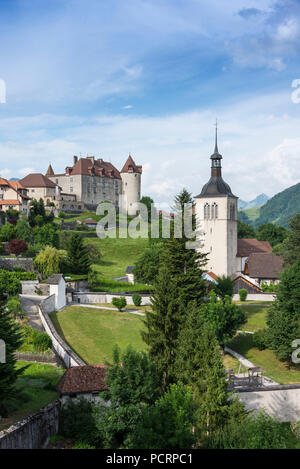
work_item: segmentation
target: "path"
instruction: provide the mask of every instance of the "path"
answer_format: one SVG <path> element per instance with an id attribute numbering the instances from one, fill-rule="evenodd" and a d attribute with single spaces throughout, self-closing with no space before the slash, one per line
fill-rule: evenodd
<path id="1" fill-rule="evenodd" d="M 38 310 L 38 306 L 45 297 L 41 296 L 25 295 L 20 294 L 21 305 L 25 313 L 29 320 L 29 325 L 34 328 L 44 333 L 44 329 L 41 321 L 40 318 Z"/>
<path id="2" fill-rule="evenodd" d="M 72 306 L 83 307 L 106 310 L 119 311 L 117 308 L 102 306 L 89 305 L 87 304 L 82 303 L 80 304 L 72 304 Z M 138 312 L 137 310 L 124 309 L 122 312 L 130 313 L 131 314 L 135 314 L 141 316 L 145 316 L 145 313 Z"/>

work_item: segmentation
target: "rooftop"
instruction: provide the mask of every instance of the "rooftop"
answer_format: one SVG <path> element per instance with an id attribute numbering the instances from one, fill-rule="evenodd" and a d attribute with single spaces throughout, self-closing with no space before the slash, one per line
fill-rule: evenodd
<path id="1" fill-rule="evenodd" d="M 53 274 L 47 279 L 47 283 L 51 285 L 58 285 L 60 282 L 62 278 L 63 280 L 63 274 Z"/>
<path id="2" fill-rule="evenodd" d="M 106 372 L 106 368 L 102 365 L 97 366 L 93 365 L 86 365 L 84 366 L 77 366 L 69 368 L 64 374 L 59 382 L 57 386 L 58 391 L 62 394 L 84 393 L 93 392 L 98 392 L 106 390 L 108 388 L 105 384 Z"/>
<path id="3" fill-rule="evenodd" d="M 140 166 L 136 165 L 130 154 L 121 171 L 121 173 L 126 173 L 131 172 L 138 173 L 142 173 L 142 166 Z"/>
<path id="4" fill-rule="evenodd" d="M 49 179 L 47 177 L 40 173 L 31 173 L 22 179 L 20 182 L 24 187 L 43 187 L 56 188 L 56 184 Z"/>
<path id="5" fill-rule="evenodd" d="M 257 239 L 253 238 L 243 238 L 238 240 L 237 253 L 237 257 L 248 257 L 250 254 L 255 253 L 261 253 L 265 252 L 269 253 L 272 252 L 272 248 L 268 241 L 258 241 Z"/>
<path id="6" fill-rule="evenodd" d="M 280 274 L 283 269 L 283 258 L 274 254 L 270 252 L 271 253 L 252 253 L 248 258 L 245 265 L 245 269 L 248 275 L 253 278 L 268 279 L 278 279 Z"/>

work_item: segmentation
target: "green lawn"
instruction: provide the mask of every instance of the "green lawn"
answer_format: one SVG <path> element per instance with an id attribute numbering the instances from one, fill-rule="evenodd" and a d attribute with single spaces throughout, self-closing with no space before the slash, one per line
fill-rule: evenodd
<path id="1" fill-rule="evenodd" d="M 142 238 L 133 239 L 133 238 L 116 239 L 110 238 L 101 239 L 97 238 L 85 238 L 85 243 L 96 243 L 101 252 L 102 256 L 98 264 L 93 265 L 94 270 L 98 271 L 102 277 L 109 279 L 116 277 L 124 276 L 126 271 L 127 266 L 135 265 L 137 260 L 145 250 L 149 243 L 148 239 Z"/>
<path id="2" fill-rule="evenodd" d="M 247 314 L 248 319 L 246 324 L 242 325 L 240 330 L 244 330 L 254 332 L 258 330 L 266 327 L 267 312 L 269 307 L 271 303 L 266 302 L 265 304 L 254 304 L 252 305 L 248 304 L 244 304 L 240 305 Z"/>
<path id="3" fill-rule="evenodd" d="M 142 350 L 146 349 L 146 345 L 142 340 L 140 332 L 143 328 L 142 317 L 128 313 L 122 313 L 115 311 L 104 310 L 73 306 L 58 312 L 53 312 L 50 316 L 57 331 L 73 350 L 88 364 L 101 364 L 107 361 L 112 362 L 114 344 L 117 344 L 123 351 L 130 343 L 136 350 Z"/>
<path id="4" fill-rule="evenodd" d="M 246 334 L 240 334 L 234 338 L 228 346 L 239 353 L 244 356 L 254 364 L 263 368 L 264 374 L 268 377 L 281 384 L 300 383 L 300 365 L 296 365 L 292 367 L 288 367 L 287 364 L 278 360 L 274 352 L 270 350 L 265 350 L 261 351 L 253 346 L 253 339 L 252 335 Z"/>
<path id="5" fill-rule="evenodd" d="M 56 385 L 64 372 L 65 371 L 52 365 L 38 363 L 18 361 L 16 365 L 18 369 L 28 365 L 28 367 L 18 379 L 17 382 L 17 388 L 20 393 L 26 393 L 20 396 L 20 402 L 14 403 L 15 409 L 8 418 L 4 418 L 0 420 L 0 431 L 7 428 L 11 425 L 34 413 L 54 400 L 58 398 L 58 394 L 56 390 Z"/>

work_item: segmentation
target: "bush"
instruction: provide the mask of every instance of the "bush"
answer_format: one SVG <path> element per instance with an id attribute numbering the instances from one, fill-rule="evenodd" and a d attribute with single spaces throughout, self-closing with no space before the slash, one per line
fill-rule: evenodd
<path id="1" fill-rule="evenodd" d="M 112 303 L 120 312 L 126 306 L 127 302 L 125 297 L 122 297 L 118 298 L 114 298 L 112 299 Z"/>
<path id="2" fill-rule="evenodd" d="M 20 239 L 13 239 L 9 242 L 8 249 L 9 253 L 17 256 L 24 252 L 26 252 L 28 248 L 28 246 L 26 242 Z"/>
<path id="3" fill-rule="evenodd" d="M 245 301 L 247 297 L 248 293 L 249 292 L 245 289 L 240 289 L 239 291 L 240 301 Z"/>
<path id="4" fill-rule="evenodd" d="M 66 215 L 65 214 L 64 212 L 60 211 L 59 210 L 58 216 L 59 218 L 64 219 Z"/>
<path id="5" fill-rule="evenodd" d="M 94 446 L 97 440 L 95 423 L 93 415 L 93 407 L 91 403 L 82 398 L 78 402 L 74 402 L 70 399 L 66 406 L 63 407 L 60 415 L 59 432 L 63 437 L 72 439 L 75 442 L 82 447 L 83 444 Z"/>
<path id="6" fill-rule="evenodd" d="M 267 348 L 267 341 L 268 337 L 267 335 L 268 331 L 267 329 L 263 329 L 255 332 L 253 336 L 253 342 L 254 346 L 258 348 L 259 350 L 263 350 Z"/>
<path id="7" fill-rule="evenodd" d="M 141 306 L 142 300 L 142 299 L 141 295 L 137 294 L 133 294 L 132 297 L 133 302 L 136 307 L 137 307 Z"/>
<path id="8" fill-rule="evenodd" d="M 51 348 L 52 347 L 52 343 L 51 339 L 48 335 L 47 333 L 40 332 L 36 331 L 39 333 L 33 335 L 33 340 L 32 342 L 34 347 L 38 352 L 42 352 L 47 350 Z"/>

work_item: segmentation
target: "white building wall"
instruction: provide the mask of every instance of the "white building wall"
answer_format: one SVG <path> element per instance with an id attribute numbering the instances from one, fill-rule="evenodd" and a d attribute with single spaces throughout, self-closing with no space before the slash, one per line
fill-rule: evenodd
<path id="1" fill-rule="evenodd" d="M 140 201 L 141 197 L 141 173 L 132 173 L 121 173 L 122 183 L 122 195 L 125 196 L 126 207 L 129 215 L 136 216 L 136 207 L 134 207 L 134 204 Z"/>
<path id="2" fill-rule="evenodd" d="M 55 309 L 58 310 L 62 309 L 66 304 L 66 294 L 65 279 L 64 281 L 63 277 L 58 285 L 51 285 L 50 283 L 50 296 L 55 294 Z"/>
<path id="3" fill-rule="evenodd" d="M 219 276 L 229 276 L 236 272 L 237 236 L 237 199 L 232 197 L 225 196 L 217 197 L 196 198 L 196 216 L 199 227 L 203 233 L 200 237 L 203 243 L 201 251 L 208 254 L 208 262 L 206 267 L 208 271 L 212 271 Z M 210 219 L 204 219 L 204 207 L 206 203 L 211 207 L 215 202 L 218 207 L 218 218 L 211 218 L 212 212 L 210 207 Z M 235 210 L 235 219 L 230 221 L 230 204 L 234 204 Z"/>

